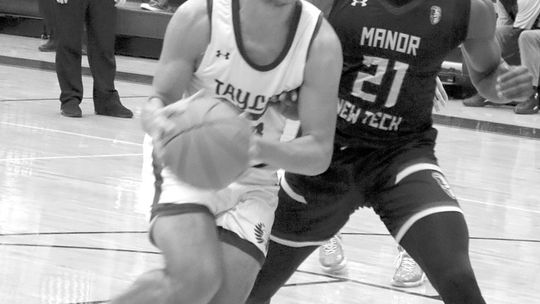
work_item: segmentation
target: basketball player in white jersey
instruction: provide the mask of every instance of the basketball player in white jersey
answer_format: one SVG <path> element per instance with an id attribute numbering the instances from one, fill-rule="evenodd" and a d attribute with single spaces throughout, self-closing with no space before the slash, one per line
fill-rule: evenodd
<path id="1" fill-rule="evenodd" d="M 315 6 L 301 0 L 189 0 L 180 7 L 170 21 L 165 35 L 163 48 L 153 83 L 153 95 L 144 107 L 142 115 L 143 127 L 147 134 L 144 166 L 150 164 L 151 182 L 155 189 L 150 236 L 151 241 L 161 250 L 164 258 L 164 268 L 143 274 L 125 293 L 112 300 L 113 304 L 162 303 L 244 303 L 265 257 L 277 199 L 278 182 L 276 169 L 280 168 L 300 174 L 315 175 L 325 171 L 331 159 L 337 102 L 337 90 L 342 63 L 340 43 L 335 33 Z M 224 189 L 216 192 L 207 192 L 187 186 L 175 178 L 168 169 L 160 166 L 158 157 L 152 158 L 151 149 L 158 150 L 172 128 L 172 122 L 167 118 L 170 111 L 182 111 L 186 98 L 194 93 L 224 98 L 251 120 L 255 131 L 251 152 L 254 165 L 238 180 Z M 299 88 L 298 113 L 303 136 L 287 142 L 280 141 L 286 120 L 279 106 L 274 106 L 272 102 L 279 94 Z"/>

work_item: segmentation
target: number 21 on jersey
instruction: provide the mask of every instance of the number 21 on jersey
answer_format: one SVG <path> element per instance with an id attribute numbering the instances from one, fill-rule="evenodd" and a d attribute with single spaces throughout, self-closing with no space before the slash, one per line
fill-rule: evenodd
<path id="1" fill-rule="evenodd" d="M 389 108 L 395 106 L 405 76 L 409 66 L 408 64 L 402 62 L 396 61 L 391 65 L 389 59 L 370 56 L 364 56 L 363 64 L 367 67 L 369 71 L 359 71 L 354 82 L 351 94 L 364 100 L 372 103 L 376 101 L 378 95 L 366 92 L 365 87 L 366 84 L 370 84 L 379 87 L 380 90 L 383 84 L 383 80 L 391 81 L 387 98 L 384 103 L 384 107 Z M 389 73 L 395 73 L 393 78 Z"/>

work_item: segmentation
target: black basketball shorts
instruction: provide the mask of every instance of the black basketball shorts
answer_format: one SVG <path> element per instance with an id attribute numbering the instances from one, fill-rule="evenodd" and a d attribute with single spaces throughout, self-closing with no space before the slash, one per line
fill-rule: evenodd
<path id="1" fill-rule="evenodd" d="M 437 163 L 434 153 L 434 140 L 419 138 L 403 144 L 382 149 L 348 148 L 335 150 L 332 166 L 323 174 L 310 177 L 286 173 L 281 180 L 279 194 L 279 201 L 275 216 L 271 239 L 279 243 L 293 247 L 320 245 L 333 236 L 346 224 L 351 214 L 359 207 L 371 207 L 379 216 L 391 234 L 398 242 L 415 222 L 428 215 L 440 212 L 462 212 L 457 200 Z"/>

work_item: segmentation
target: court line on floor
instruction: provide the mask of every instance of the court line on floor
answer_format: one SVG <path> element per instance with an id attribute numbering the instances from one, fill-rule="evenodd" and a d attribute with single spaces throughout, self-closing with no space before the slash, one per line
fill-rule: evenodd
<path id="1" fill-rule="evenodd" d="M 0 162 L 11 162 L 26 161 L 43 160 L 47 160 L 70 159 L 79 159 L 100 158 L 123 157 L 139 156 L 143 156 L 143 154 L 141 153 L 131 153 L 127 154 L 113 154 L 91 155 L 85 155 L 63 156 L 40 157 L 15 158 L 10 158 L 0 159 Z"/>
<path id="2" fill-rule="evenodd" d="M 491 241 L 510 242 L 533 243 L 539 243 L 540 245 L 540 240 L 534 239 L 509 238 L 497 237 L 482 237 L 470 236 L 469 239 L 472 240 Z M 388 233 L 381 233 L 361 232 L 341 232 L 342 235 L 361 236 L 369 236 L 386 237 L 390 237 L 392 236 Z"/>
<path id="3" fill-rule="evenodd" d="M 299 269 L 295 272 L 331 279 L 333 281 L 316 281 L 312 282 L 287 284 L 283 287 L 294 287 L 327 283 L 352 283 L 382 289 L 435 300 L 442 300 L 438 295 L 428 295 L 393 287 L 347 278 Z M 79 246 L 57 245 L 22 243 L 11 243 L 1 242 L 0 246 L 35 247 L 47 248 L 70 249 L 105 251 L 111 251 L 129 253 L 160 254 L 159 251 L 112 248 L 101 247 Z M 40 235 L 94 234 L 140 234 L 147 233 L 147 231 L 141 231 L 93 231 L 71 232 L 52 232 L 20 233 L 0 234 L 0 236 L 17 236 Z M 540 243 L 540 240 L 515 239 L 495 238 L 471 237 L 471 239 L 502 241 L 515 241 Z M 341 232 L 345 235 L 355 235 L 382 236 L 389 237 L 389 234 L 375 233 L 359 233 Z M 69 303 L 72 304 L 108 303 L 110 301 L 92 301 L 88 302 Z"/>
<path id="4" fill-rule="evenodd" d="M 442 301 L 439 295 L 429 295 L 403 289 L 390 286 L 382 285 L 353 279 L 325 274 L 310 271 L 302 270 L 297 270 L 296 272 L 317 276 L 321 276 L 329 278 L 339 279 L 343 280 L 343 283 L 353 283 L 361 285 L 393 291 L 425 298 Z"/>
<path id="5" fill-rule="evenodd" d="M 77 235 L 122 234 L 145 234 L 149 232 L 146 230 L 141 230 L 137 231 L 85 231 L 79 232 L 75 231 L 69 232 L 70 231 L 58 232 L 33 232 L 11 233 L 1 233 L 0 237 L 32 236 L 62 235 Z M 486 237 L 470 236 L 469 239 L 474 240 L 494 241 L 509 242 L 538 243 L 540 243 L 540 239 L 505 238 L 501 237 Z M 340 234 L 347 235 L 369 236 L 384 237 L 392 237 L 389 233 L 358 232 L 345 232 L 345 231 Z M 32 244 L 23 243 L 0 243 L 0 245 L 9 246 L 7 245 L 17 246 L 21 244 L 25 246 L 31 246 Z M 37 247 L 50 246 L 58 246 L 56 245 L 48 245 L 36 244 Z M 63 248 L 70 247 L 66 245 L 57 245 Z M 109 249 L 105 248 L 102 250 L 109 250 L 113 251 L 116 249 Z M 91 249 L 95 247 L 85 248 L 78 248 L 81 249 Z"/>
<path id="6" fill-rule="evenodd" d="M 72 249 L 102 251 L 108 251 L 130 253 L 156 254 L 160 254 L 160 251 L 137 250 L 100 247 L 78 246 L 56 245 L 37 244 L 19 243 L 5 243 L 1 242 L 0 246 L 32 247 L 45 248 Z M 302 270 L 297 270 L 296 272 L 312 275 L 316 277 L 322 277 L 337 280 L 342 280 L 343 283 L 351 283 L 383 289 L 426 298 L 438 300 L 438 296 L 432 296 L 400 289 L 389 286 L 366 282 L 352 279 L 335 276 L 314 272 Z M 300 286 L 305 284 L 288 284 L 284 287 L 291 287 Z M 95 303 L 91 301 L 89 302 L 70 303 L 72 304 Z M 96 302 L 99 303 L 107 303 L 107 301 L 103 302 Z M 338 283 L 336 282 L 325 282 L 328 283 Z"/>
<path id="7" fill-rule="evenodd" d="M 525 138 L 540 139 L 540 128 L 521 126 L 503 123 L 486 121 L 454 116 L 443 115 L 437 114 L 433 114 L 433 122 L 436 124 L 457 128 L 472 130 L 480 132 L 486 132 L 496 134 Z"/>
<path id="8" fill-rule="evenodd" d="M 318 281 L 306 282 L 298 283 L 294 283 L 286 284 L 282 287 L 295 287 L 306 286 L 319 285 L 331 283 L 342 283 L 347 281 L 346 279 L 331 277 L 329 278 L 332 280 Z M 299 270 L 298 270 L 295 272 L 304 272 Z"/>
<path id="9" fill-rule="evenodd" d="M 491 202 L 487 202 L 470 199 L 462 198 L 458 198 L 459 201 L 465 201 L 477 204 L 492 206 L 508 209 L 523 212 L 540 214 L 540 210 L 535 210 L 527 208 L 523 208 L 505 205 L 495 203 Z"/>
<path id="10" fill-rule="evenodd" d="M 30 98 L 10 99 L 0 99 L 0 102 L 25 102 L 46 101 L 59 101 L 59 100 L 58 96 L 54 98 Z M 143 96 L 135 95 L 133 96 L 120 96 L 120 99 L 127 99 L 144 98 L 148 98 L 147 94 Z M 92 100 L 93 98 L 89 96 L 87 97 L 83 97 L 83 100 Z"/>
<path id="11" fill-rule="evenodd" d="M 77 136 L 90 139 L 94 139 L 107 141 L 115 143 L 131 145 L 142 146 L 142 143 L 138 143 L 122 140 L 97 136 L 90 135 L 74 132 L 65 131 L 61 130 L 47 128 L 27 125 L 23 124 L 12 123 L 6 122 L 0 122 L 0 124 L 16 127 L 25 128 L 36 130 L 62 134 L 67 135 Z"/>

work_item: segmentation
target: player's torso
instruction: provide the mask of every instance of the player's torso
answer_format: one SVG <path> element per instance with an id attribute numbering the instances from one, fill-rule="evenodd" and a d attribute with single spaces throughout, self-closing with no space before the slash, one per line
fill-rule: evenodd
<path id="1" fill-rule="evenodd" d="M 215 95 L 225 98 L 238 109 L 247 113 L 247 117 L 252 121 L 255 131 L 264 137 L 279 140 L 282 134 L 286 119 L 271 106 L 270 98 L 282 92 L 298 88 L 303 82 L 305 65 L 308 51 L 320 12 L 309 3 L 301 2 L 297 7 L 294 19 L 289 30 L 289 34 L 283 50 L 277 53 L 274 60 L 268 64 L 259 65 L 253 61 L 249 55 L 245 45 L 250 43 L 242 39 L 240 32 L 241 21 L 238 12 L 238 0 L 213 0 L 211 18 L 211 40 L 192 81 L 190 91 L 204 90 L 209 94 Z"/>
<path id="2" fill-rule="evenodd" d="M 338 0 L 328 18 L 340 38 L 343 47 L 344 65 L 340 84 L 337 139 L 345 144 L 356 141 L 376 147 L 429 129 L 432 123 L 431 114 L 436 83 L 435 78 L 446 55 L 463 41 L 466 35 L 470 0 L 414 0 L 402 7 L 395 7 L 384 0 Z"/>

